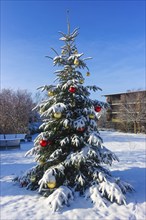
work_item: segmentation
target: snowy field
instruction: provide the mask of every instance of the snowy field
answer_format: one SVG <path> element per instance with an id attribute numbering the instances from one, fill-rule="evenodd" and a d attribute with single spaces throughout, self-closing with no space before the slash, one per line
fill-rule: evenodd
<path id="1" fill-rule="evenodd" d="M 3 220 L 70 220 L 142 220 L 146 219 L 146 148 L 146 136 L 143 134 L 127 134 L 116 132 L 102 131 L 100 133 L 106 147 L 114 152 L 119 158 L 121 162 L 115 162 L 112 167 L 110 167 L 113 176 L 119 177 L 123 180 L 128 181 L 136 190 L 131 194 L 127 194 L 127 205 L 120 206 L 116 204 L 112 204 L 108 207 L 103 207 L 97 208 L 83 197 L 80 197 L 76 194 L 75 200 L 71 202 L 69 207 L 63 207 L 63 209 L 53 214 L 46 203 L 46 198 L 42 197 L 35 191 L 30 191 L 20 187 L 11 180 L 16 176 L 19 175 L 36 164 L 33 157 L 24 157 L 25 153 L 33 146 L 33 142 L 25 143 L 21 144 L 21 149 L 17 149 L 1 151 L 1 183 L 0 187 L 1 195 L 1 200 L 0 219 Z"/>

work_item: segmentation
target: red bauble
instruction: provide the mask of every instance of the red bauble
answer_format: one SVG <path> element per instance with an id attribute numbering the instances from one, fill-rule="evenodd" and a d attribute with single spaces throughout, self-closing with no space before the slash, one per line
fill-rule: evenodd
<path id="1" fill-rule="evenodd" d="M 20 183 L 21 185 L 21 187 L 26 187 L 27 186 L 27 182 L 25 181 L 24 181 Z"/>
<path id="2" fill-rule="evenodd" d="M 40 140 L 40 142 L 39 142 L 42 147 L 46 147 L 48 145 L 48 141 L 46 140 Z"/>
<path id="3" fill-rule="evenodd" d="M 76 88 L 72 86 L 69 88 L 69 92 L 74 93 L 76 92 Z"/>
<path id="4" fill-rule="evenodd" d="M 100 112 L 102 108 L 100 107 L 102 106 L 97 106 L 93 109 L 97 112 Z"/>
<path id="5" fill-rule="evenodd" d="M 80 132 L 82 132 L 86 129 L 83 127 L 81 128 L 76 129 Z"/>

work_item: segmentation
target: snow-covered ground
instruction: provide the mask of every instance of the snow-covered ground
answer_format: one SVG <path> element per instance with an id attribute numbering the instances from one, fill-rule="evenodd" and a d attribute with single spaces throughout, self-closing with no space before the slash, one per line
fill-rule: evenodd
<path id="1" fill-rule="evenodd" d="M 46 201 L 47 199 L 41 196 L 35 191 L 30 191 L 20 187 L 12 181 L 13 178 L 23 172 L 35 165 L 34 158 L 32 157 L 24 157 L 25 153 L 33 146 L 33 142 L 30 142 L 21 144 L 21 149 L 17 149 L 1 151 L 1 186 L 0 184 L 1 200 L 0 219 L 3 220 L 53 220 L 144 220 L 146 217 L 146 136 L 143 134 L 126 134 L 117 132 L 104 131 L 100 132 L 106 147 L 116 153 L 120 160 L 120 162 L 115 162 L 112 167 L 110 167 L 113 176 L 117 176 L 133 185 L 135 192 L 127 194 L 127 205 L 122 205 L 112 204 L 108 207 L 103 207 L 97 208 L 83 197 L 80 197 L 76 194 L 75 200 L 71 202 L 69 207 L 64 207 L 59 212 L 53 213 L 48 206 Z"/>

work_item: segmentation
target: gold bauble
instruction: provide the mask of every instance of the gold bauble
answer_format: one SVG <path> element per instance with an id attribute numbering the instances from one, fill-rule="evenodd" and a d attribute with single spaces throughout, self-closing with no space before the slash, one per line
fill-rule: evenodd
<path id="1" fill-rule="evenodd" d="M 90 76 L 90 72 L 88 71 L 86 74 L 86 76 Z"/>
<path id="2" fill-rule="evenodd" d="M 45 158 L 41 158 L 40 157 L 39 162 L 40 165 L 44 165 L 46 161 Z"/>
<path id="3" fill-rule="evenodd" d="M 55 180 L 54 182 L 52 181 L 51 181 L 47 183 L 48 188 L 52 189 L 55 188 L 56 184 Z"/>
<path id="4" fill-rule="evenodd" d="M 90 114 L 88 115 L 90 119 L 94 119 L 95 118 L 94 114 Z"/>
<path id="5" fill-rule="evenodd" d="M 54 92 L 52 91 L 48 91 L 48 96 L 53 96 L 54 94 Z"/>
<path id="6" fill-rule="evenodd" d="M 63 49 L 61 53 L 64 54 L 65 54 L 65 51 Z"/>
<path id="7" fill-rule="evenodd" d="M 61 112 L 57 112 L 55 113 L 54 114 L 54 118 L 59 119 L 60 119 L 62 115 Z"/>
<path id="8" fill-rule="evenodd" d="M 79 80 L 79 83 L 82 84 L 84 83 L 84 80 L 80 79 L 82 80 Z"/>
<path id="9" fill-rule="evenodd" d="M 39 111 L 40 113 L 41 115 L 44 111 L 43 107 L 42 109 L 41 107 Z"/>
<path id="10" fill-rule="evenodd" d="M 75 57 L 74 64 L 75 65 L 79 65 L 79 60 L 76 58 Z"/>
<path id="11" fill-rule="evenodd" d="M 41 161 L 40 159 L 39 163 L 41 166 L 45 164 L 45 161 Z"/>
<path id="12" fill-rule="evenodd" d="M 32 182 L 35 182 L 36 180 L 36 176 L 34 175 L 33 174 L 30 178 L 31 183 Z"/>

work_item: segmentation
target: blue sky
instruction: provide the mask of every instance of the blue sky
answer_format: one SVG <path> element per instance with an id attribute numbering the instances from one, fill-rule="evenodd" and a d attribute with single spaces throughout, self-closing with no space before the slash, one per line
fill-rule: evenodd
<path id="1" fill-rule="evenodd" d="M 54 71 L 57 69 L 53 67 L 52 61 L 44 57 L 47 55 L 56 56 L 50 49 L 52 47 L 60 53 L 60 48 L 63 44 L 59 39 L 59 31 L 67 32 L 66 15 L 66 11 L 70 10 L 70 17 L 71 29 L 79 27 L 79 35 L 76 40 L 76 44 L 80 53 L 83 52 L 85 57 L 91 56 L 94 59 L 86 61 L 91 73 L 90 77 L 85 76 L 85 71 L 82 72 L 85 79 L 85 85 L 96 85 L 102 88 L 103 91 L 90 96 L 101 100 L 103 94 L 111 94 L 120 92 L 124 92 L 129 89 L 145 89 L 145 1 L 139 0 L 134 0 L 112 1 L 108 0 L 96 1 L 60 1 L 9 1 L 3 0 L 1 3 L 1 88 L 26 89 L 33 93 L 37 92 L 37 87 L 47 84 L 52 84 L 55 78 Z"/>

